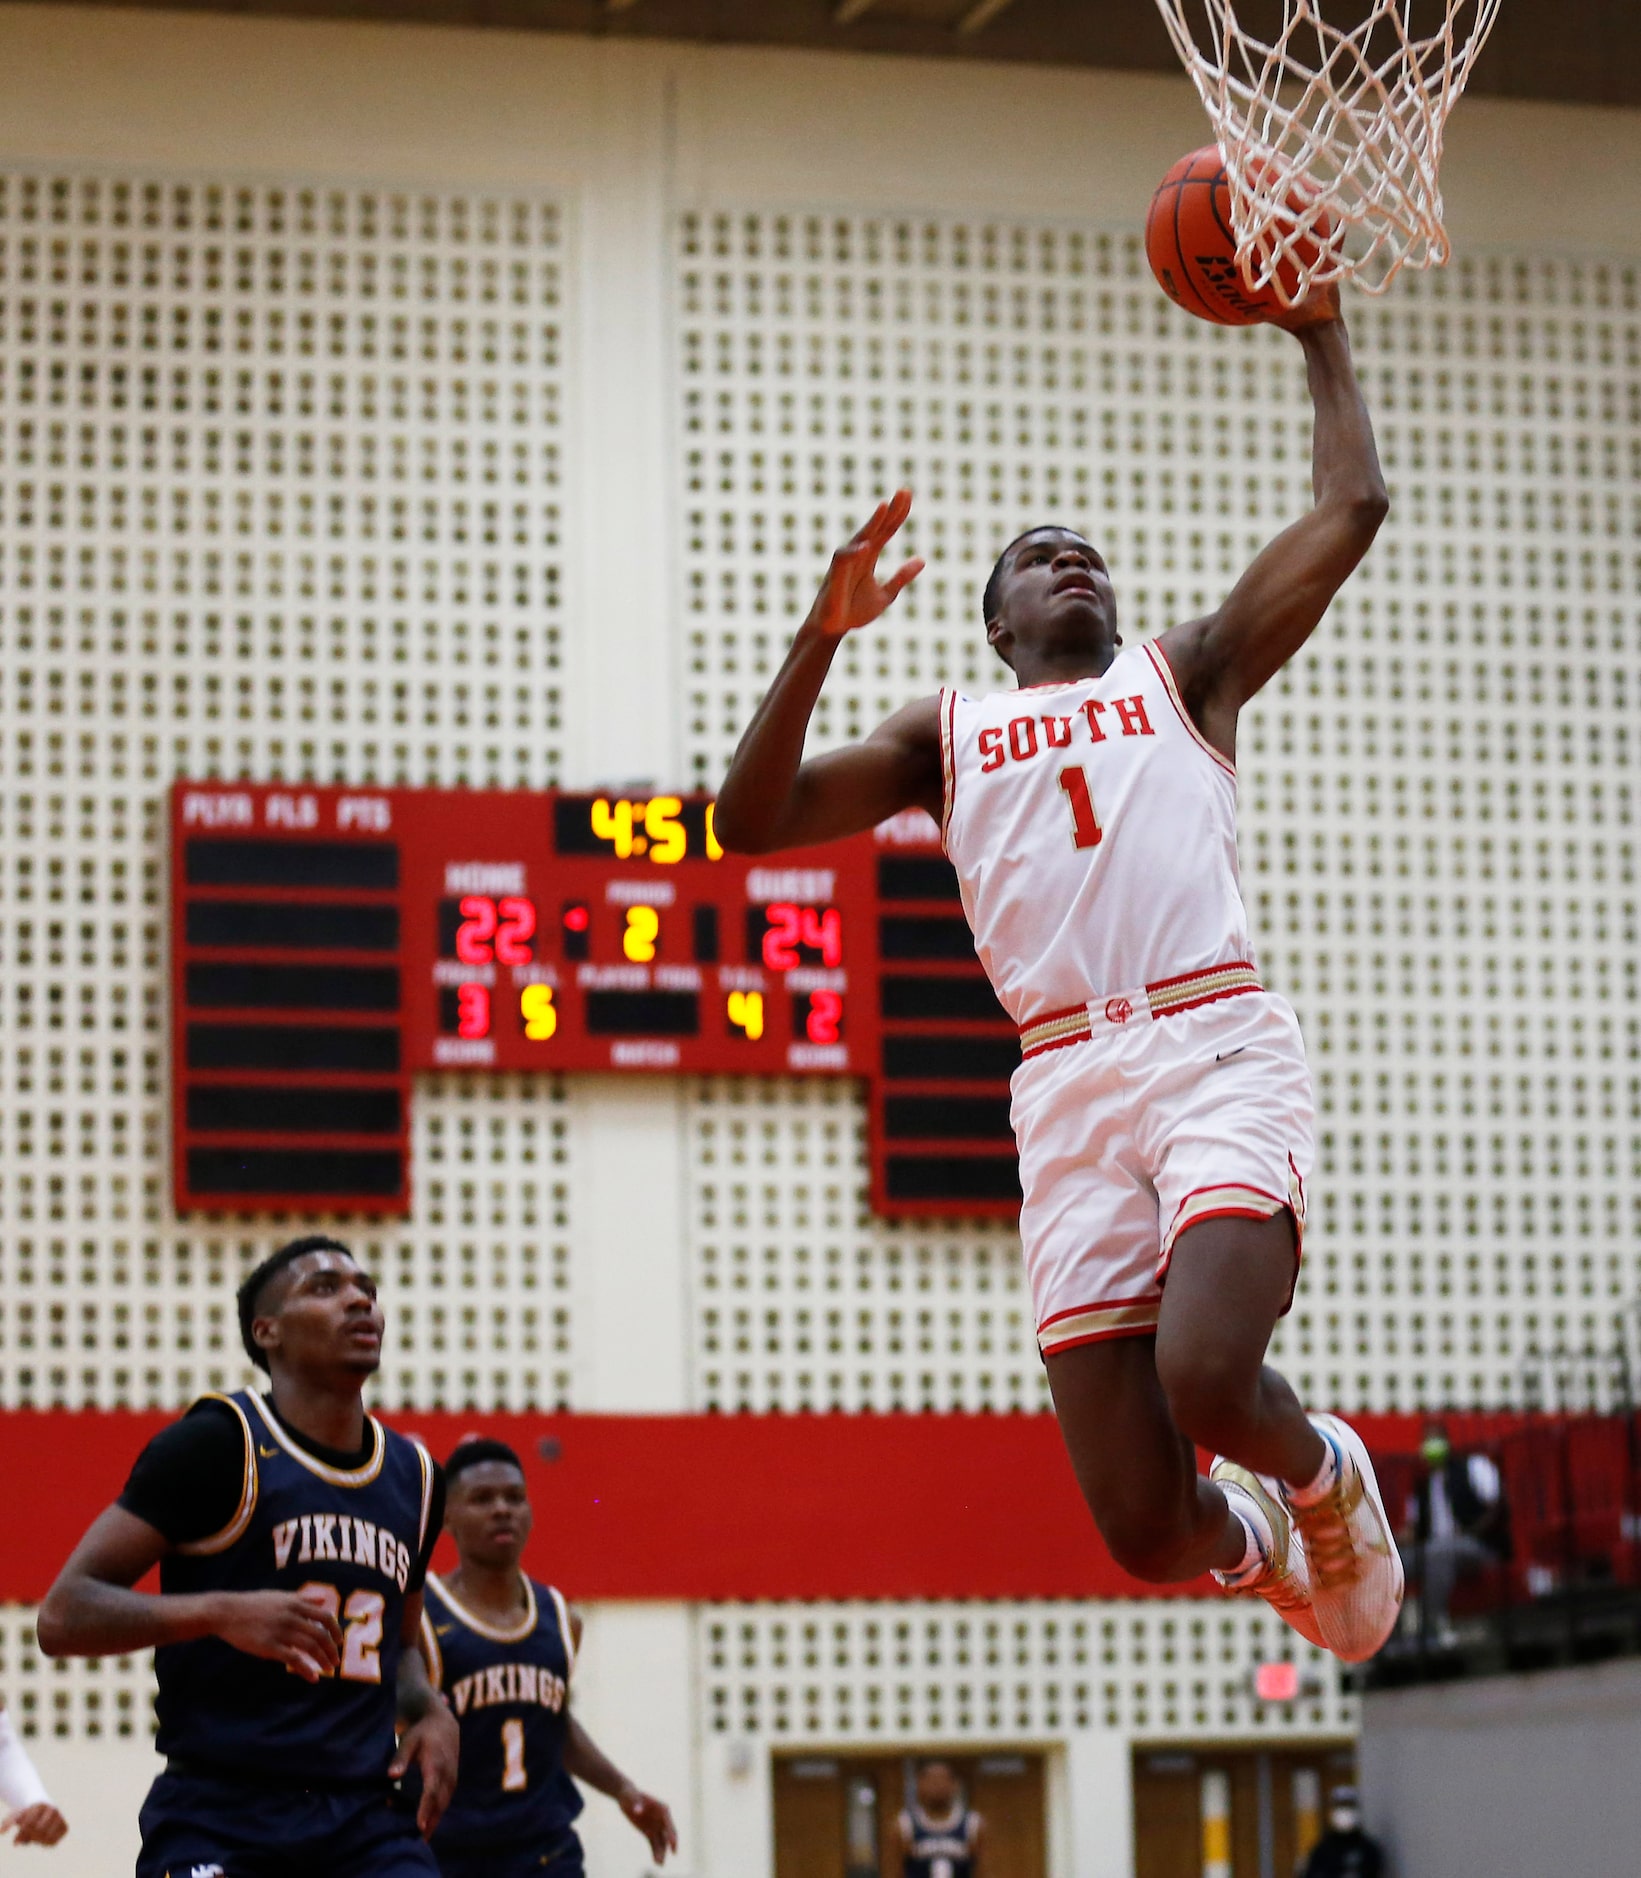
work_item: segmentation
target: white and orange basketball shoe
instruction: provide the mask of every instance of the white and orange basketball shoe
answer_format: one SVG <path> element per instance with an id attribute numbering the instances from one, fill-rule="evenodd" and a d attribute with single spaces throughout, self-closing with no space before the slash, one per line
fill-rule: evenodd
<path id="1" fill-rule="evenodd" d="M 1308 1564 L 1310 1594 L 1323 1646 L 1348 1664 L 1366 1661 L 1384 1645 L 1397 1623 L 1404 1591 L 1404 1571 L 1367 1449 L 1353 1429 L 1337 1416 L 1320 1414 L 1309 1417 L 1335 1457 L 1332 1476 L 1318 1493 L 1286 1486 L 1281 1492 Z"/>
<path id="2" fill-rule="evenodd" d="M 1315 1613 L 1306 1557 L 1278 1482 L 1256 1474 L 1220 1456 L 1212 1464 L 1209 1477 L 1219 1485 L 1233 1511 L 1242 1516 L 1265 1558 L 1262 1570 L 1248 1579 L 1216 1572 L 1211 1575 L 1234 1596 L 1257 1596 L 1269 1604 L 1288 1625 L 1317 1647 L 1327 1649 Z M 1260 1520 L 1271 1535 L 1271 1547 L 1267 1553 L 1260 1530 Z M 1258 1518 L 1246 1517 L 1251 1509 Z"/>

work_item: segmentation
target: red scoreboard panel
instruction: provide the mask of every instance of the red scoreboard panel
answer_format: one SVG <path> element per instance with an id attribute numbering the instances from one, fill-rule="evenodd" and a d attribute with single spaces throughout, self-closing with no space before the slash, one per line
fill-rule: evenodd
<path id="1" fill-rule="evenodd" d="M 888 1214 L 1008 1214 L 1019 1207 L 1006 1089 L 1018 1048 L 981 972 L 932 823 L 918 814 L 845 842 L 763 858 L 727 855 L 716 841 L 708 798 L 177 783 L 173 793 L 174 1188 L 178 1210 L 406 1212 L 410 1078 L 422 1070 L 856 1075 L 869 1079 L 874 1206 Z"/>

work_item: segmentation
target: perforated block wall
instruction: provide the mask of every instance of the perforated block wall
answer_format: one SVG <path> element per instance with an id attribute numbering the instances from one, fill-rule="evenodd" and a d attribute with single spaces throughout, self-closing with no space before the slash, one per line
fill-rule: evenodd
<path id="1" fill-rule="evenodd" d="M 0 1405 L 172 1404 L 242 1376 L 230 1289 L 290 1229 L 172 1217 L 165 1157 L 163 796 L 175 776 L 539 787 L 558 779 L 560 714 L 563 293 L 560 217 L 552 203 L 460 194 L 13 170 L 0 175 Z M 553 1085 L 450 1080 L 417 1092 L 415 1214 L 403 1227 L 352 1235 L 381 1273 L 392 1328 L 384 1401 L 522 1406 L 563 1402 L 569 1387 L 568 1184 L 561 1092 Z"/>
<path id="2" fill-rule="evenodd" d="M 1117 1730 L 1139 1739 L 1188 1735 L 1236 1738 L 1293 1732 L 1346 1733 L 1355 1727 L 1355 1701 L 1342 1691 L 1339 1664 L 1306 1646 L 1267 1609 L 1190 1601 L 1175 1603 L 708 1606 L 697 1615 L 706 1730 L 766 1738 L 774 1745 L 930 1741 L 1043 1742 L 1088 1729 Z M 1252 1699 L 1248 1666 L 1262 1660 L 1298 1661 L 1304 1695 L 1292 1705 L 1265 1705 Z"/>

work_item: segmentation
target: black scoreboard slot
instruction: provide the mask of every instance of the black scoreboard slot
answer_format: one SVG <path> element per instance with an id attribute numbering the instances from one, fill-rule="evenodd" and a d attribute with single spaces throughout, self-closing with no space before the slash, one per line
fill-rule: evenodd
<path id="1" fill-rule="evenodd" d="M 1013 1215 L 1021 1205 L 1018 1166 L 1010 1120 L 1009 1081 L 1020 1060 L 1017 1033 L 983 974 L 962 909 L 956 873 L 947 859 L 936 853 L 889 853 L 877 857 L 882 1038 L 881 1079 L 874 1094 L 881 1156 L 877 1180 L 880 1202 L 909 1213 Z"/>
<path id="2" fill-rule="evenodd" d="M 659 1037 L 699 1035 L 700 1028 L 700 997 L 695 991 L 625 990 L 592 990 L 587 991 L 584 1008 L 586 1029 L 589 1035 Z"/>
<path id="3" fill-rule="evenodd" d="M 884 1104 L 885 1133 L 890 1140 L 953 1140 L 1010 1141 L 1011 1137 L 1009 1096 L 901 1095 L 889 1095 Z"/>
<path id="4" fill-rule="evenodd" d="M 878 895 L 881 901 L 948 901 L 960 904 L 960 892 L 954 868 L 950 862 L 939 856 L 911 855 L 884 855 L 877 862 Z"/>
<path id="5" fill-rule="evenodd" d="M 887 1156 L 885 1175 L 887 1198 L 902 1202 L 987 1202 L 1018 1209 L 1021 1195 L 1017 1161 L 1012 1154 L 970 1154 L 959 1156 Z"/>
<path id="6" fill-rule="evenodd" d="M 693 909 L 692 920 L 693 960 L 699 964 L 716 964 L 720 957 L 720 936 L 717 906 L 702 904 Z"/>
<path id="7" fill-rule="evenodd" d="M 179 1199 L 183 1207 L 294 1211 L 399 1210 L 408 1196 L 408 1095 L 402 1027 L 400 852 L 394 841 L 222 837 L 188 834 L 176 850 L 181 1052 L 177 1153 Z"/>
<path id="8" fill-rule="evenodd" d="M 360 1073 L 397 1076 L 402 1066 L 401 1036 L 398 1027 L 220 1024 L 190 1022 L 186 1030 L 186 1068 L 193 1070 Z"/>
<path id="9" fill-rule="evenodd" d="M 943 976 L 885 975 L 882 987 L 882 1009 L 884 1018 L 988 1023 L 1012 1029 L 984 975 L 971 974 Z"/>
<path id="10" fill-rule="evenodd" d="M 195 837 L 185 843 L 184 876 L 187 887 L 282 887 L 294 889 L 396 890 L 399 883 L 399 851 L 396 843 L 236 840 Z"/>
<path id="11" fill-rule="evenodd" d="M 189 946 L 251 949 L 397 952 L 399 944 L 399 914 L 396 905 L 381 903 L 340 903 L 281 901 L 197 900 L 186 906 L 185 937 Z"/>
<path id="12" fill-rule="evenodd" d="M 285 1196 L 304 1209 L 312 1209 L 317 1201 L 343 1205 L 357 1198 L 390 1199 L 401 1193 L 405 1159 L 399 1150 L 242 1148 L 224 1147 L 191 1147 L 186 1154 L 189 1185 L 194 1195 L 259 1196 L 274 1202 Z"/>
<path id="13" fill-rule="evenodd" d="M 197 962 L 188 964 L 185 974 L 186 1000 L 191 1009 L 226 1008 L 396 1012 L 400 1003 L 400 974 L 396 968 L 319 965 L 290 966 L 232 962 Z"/>
<path id="14" fill-rule="evenodd" d="M 188 1127 L 203 1134 L 254 1133 L 360 1135 L 396 1135 L 402 1124 L 402 1103 L 398 1087 L 279 1086 L 273 1087 L 209 1084 L 188 1089 L 185 1112 Z"/>
<path id="15" fill-rule="evenodd" d="M 1020 1062 L 1019 1046 L 1013 1032 L 1000 1037 L 941 1034 L 887 1035 L 883 1041 L 883 1072 L 888 1081 L 1006 1082 Z"/>
<path id="16" fill-rule="evenodd" d="M 880 950 L 883 961 L 975 960 L 972 935 L 966 921 L 960 912 L 950 917 L 883 915 L 879 922 Z"/>

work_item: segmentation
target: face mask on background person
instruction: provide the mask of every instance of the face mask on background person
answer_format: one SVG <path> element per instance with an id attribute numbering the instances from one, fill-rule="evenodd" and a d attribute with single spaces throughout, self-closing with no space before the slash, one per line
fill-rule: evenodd
<path id="1" fill-rule="evenodd" d="M 1346 1833 L 1356 1831 L 1360 1824 L 1360 1814 L 1357 1791 L 1350 1787 L 1341 1787 L 1329 1796 L 1328 1816 L 1331 1829 L 1337 1832 Z"/>

